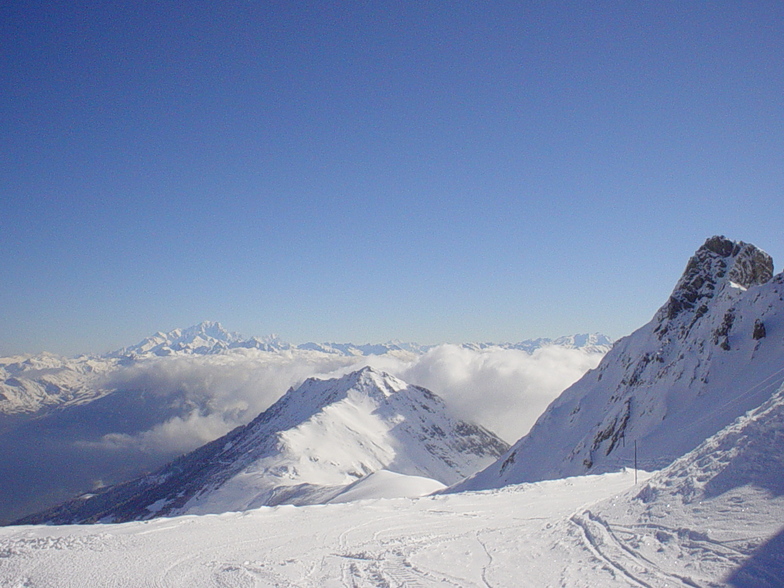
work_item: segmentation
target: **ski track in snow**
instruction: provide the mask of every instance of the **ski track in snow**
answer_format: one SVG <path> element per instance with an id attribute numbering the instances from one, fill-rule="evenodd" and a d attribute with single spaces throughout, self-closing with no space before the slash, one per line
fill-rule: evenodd
<path id="1" fill-rule="evenodd" d="M 741 567 L 776 530 L 777 513 L 784 514 L 784 497 L 771 497 L 759 489 L 739 488 L 693 511 L 675 502 L 664 511 L 646 511 L 650 516 L 639 515 L 648 505 L 623 498 L 640 490 L 650 476 L 642 474 L 635 488 L 632 471 L 519 485 L 497 490 L 419 498 L 378 499 L 330 505 L 265 507 L 247 512 L 167 518 L 113 525 L 0 527 L 0 587 L 43 586 L 200 587 L 393 587 L 442 586 L 481 588 L 567 586 L 571 587 L 606 586 L 669 587 L 725 586 L 721 579 Z M 776 577 L 760 575 L 771 586 L 781 585 Z"/>
<path id="2" fill-rule="evenodd" d="M 630 472 L 575 480 L 538 483 L 497 491 L 415 499 L 368 500 L 355 503 L 304 507 L 283 506 L 219 515 L 192 516 L 113 525 L 8 527 L 0 529 L 0 586 L 233 586 L 458 586 L 462 587 L 541 586 L 542 575 L 520 575 L 530 562 L 530 550 L 518 545 L 512 553 L 508 548 L 523 538 L 525 545 L 539 547 L 552 539 L 547 522 L 558 520 L 591 503 L 629 488 L 634 481 Z"/>

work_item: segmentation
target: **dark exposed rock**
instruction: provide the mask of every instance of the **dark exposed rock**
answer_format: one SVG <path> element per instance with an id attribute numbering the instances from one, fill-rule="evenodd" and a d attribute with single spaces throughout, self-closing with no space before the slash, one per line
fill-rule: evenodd
<path id="1" fill-rule="evenodd" d="M 752 337 L 756 340 L 759 340 L 766 337 L 766 329 L 764 323 L 760 319 L 756 319 L 754 324 Z"/>
<path id="2" fill-rule="evenodd" d="M 592 447 L 592 451 L 597 450 L 603 442 L 609 439 L 610 442 L 606 450 L 605 455 L 609 455 L 618 443 L 625 435 L 626 428 L 631 414 L 631 398 L 627 398 L 624 403 L 622 411 L 613 418 L 609 425 L 597 433 L 594 439 Z"/>
<path id="3" fill-rule="evenodd" d="M 704 249 L 715 253 L 723 257 L 729 257 L 733 255 L 736 255 L 739 250 L 739 244 L 737 244 L 732 241 L 721 236 L 715 236 L 708 238 L 703 246 Z"/>
<path id="4" fill-rule="evenodd" d="M 684 311 L 696 308 L 714 296 L 717 287 L 726 279 L 744 288 L 764 283 L 770 280 L 773 274 L 773 261 L 769 255 L 753 245 L 742 242 L 734 242 L 722 236 L 715 236 L 706 240 L 689 261 L 683 274 L 665 307 L 663 319 L 672 320 Z"/>
<path id="5" fill-rule="evenodd" d="M 509 455 L 504 461 L 501 466 L 501 472 L 505 471 L 504 470 L 515 462 L 516 451 L 512 451 Z"/>
<path id="6" fill-rule="evenodd" d="M 713 335 L 713 340 L 714 344 L 719 345 L 723 350 L 730 351 L 729 338 L 729 333 L 734 323 L 735 315 L 733 311 L 728 311 L 724 316 L 722 323 L 718 329 L 717 328 Z"/>

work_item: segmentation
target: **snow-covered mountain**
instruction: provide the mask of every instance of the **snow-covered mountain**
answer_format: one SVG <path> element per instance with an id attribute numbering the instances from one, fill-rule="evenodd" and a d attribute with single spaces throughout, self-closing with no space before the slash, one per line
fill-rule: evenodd
<path id="1" fill-rule="evenodd" d="M 613 347 L 613 340 L 605 335 L 598 333 L 578 334 L 559 337 L 554 339 L 546 338 L 527 339 L 516 343 L 463 343 L 462 347 L 468 349 L 485 349 L 495 347 L 525 351 L 530 354 L 539 349 L 555 346 L 570 349 L 579 349 L 588 353 L 606 353 Z"/>
<path id="2" fill-rule="evenodd" d="M 243 585 L 318 586 L 554 586 L 651 587 L 684 586 L 771 588 L 781 586 L 784 575 L 784 489 L 782 485 L 784 404 L 781 390 L 765 404 L 746 415 L 655 476 L 640 472 L 638 484 L 632 471 L 522 484 L 489 491 L 325 505 L 317 508 L 272 507 L 215 516 L 169 518 L 112 525 L 25 526 L 0 528 L 0 585 L 84 586 L 86 569 L 93 585 L 110 585 L 120 577 L 130 585 L 238 586 Z"/>
<path id="3" fill-rule="evenodd" d="M 22 415 L 94 400 L 107 394 L 110 390 L 102 387 L 99 377 L 139 359 L 177 355 L 204 355 L 221 353 L 229 349 L 240 347 L 247 348 L 252 347 L 268 351 L 280 351 L 290 347 L 273 336 L 263 339 L 256 338 L 244 339 L 238 334 L 227 331 L 220 323 L 207 321 L 186 329 L 175 329 L 167 333 L 159 332 L 134 345 L 101 355 L 83 355 L 72 358 L 61 357 L 50 353 L 42 353 L 37 355 L 0 358 L 0 415 Z"/>
<path id="4" fill-rule="evenodd" d="M 107 392 L 95 384 L 99 377 L 118 366 L 118 361 L 114 359 L 86 356 L 80 356 L 76 358 L 64 358 L 48 353 L 44 353 L 34 356 L 20 356 L 0 358 L 0 415 L 19 415 L 36 413 L 46 407 L 93 400 Z"/>
<path id="5" fill-rule="evenodd" d="M 598 366 L 561 394 L 545 411 L 528 434 L 518 441 L 498 462 L 456 486 L 455 490 L 493 488 L 510 484 L 617 470 L 635 463 L 635 447 L 639 466 L 649 470 L 662 468 L 689 451 L 741 415 L 765 402 L 784 380 L 784 275 L 773 276 L 772 258 L 754 246 L 717 236 L 708 239 L 689 261 L 670 298 L 647 325 L 615 343 Z"/>
<path id="6" fill-rule="evenodd" d="M 691 451 L 648 480 L 642 488 L 628 493 L 632 499 L 638 501 L 639 510 L 648 512 L 665 507 L 673 508 L 675 504 L 698 506 L 706 500 L 714 499 L 743 487 L 754 487 L 758 493 L 784 497 L 784 391 L 783 385 L 763 404 L 745 414 Z"/>
<path id="7" fill-rule="evenodd" d="M 282 340 L 276 335 L 246 338 L 235 332 L 228 331 L 219 322 L 205 321 L 188 328 L 156 333 L 134 345 L 100 355 L 83 355 L 73 358 L 62 357 L 49 353 L 35 355 L 0 358 L 0 415 L 31 415 L 40 411 L 90 401 L 103 396 L 112 390 L 102 386 L 101 376 L 135 362 L 163 357 L 199 357 L 255 350 L 268 353 L 309 352 L 335 356 L 358 357 L 401 354 L 405 357 L 421 356 L 437 346 L 395 341 L 374 344 L 332 343 L 306 343 L 295 345 Z M 612 340 L 604 335 L 596 333 L 565 336 L 554 339 L 542 338 L 525 340 L 515 343 L 462 343 L 461 348 L 477 350 L 495 348 L 523 350 L 530 354 L 543 347 L 558 346 L 571 349 L 579 349 L 587 353 L 606 353 L 612 346 Z"/>
<path id="8" fill-rule="evenodd" d="M 296 349 L 317 351 L 324 353 L 349 356 L 363 356 L 391 354 L 402 352 L 405 353 L 412 353 L 417 355 L 425 353 L 430 349 L 434 347 L 433 345 L 421 345 L 417 343 L 407 343 L 399 341 L 393 341 L 385 343 L 371 344 L 336 343 L 332 342 L 328 343 L 318 343 L 310 342 L 297 345 Z"/>
<path id="9" fill-rule="evenodd" d="M 307 377 L 331 377 L 371 364 L 440 393 L 454 411 L 513 439 L 521 433 L 508 434 L 489 406 L 473 411 L 468 400 L 496 394 L 503 404 L 514 402 L 530 411 L 526 428 L 547 403 L 538 397 L 528 404 L 528 396 L 536 394 L 546 371 L 562 368 L 561 388 L 555 388 L 549 374 L 544 385 L 550 398 L 598 361 L 598 354 L 580 348 L 559 354 L 557 347 L 539 348 L 545 353 L 507 354 L 505 344 L 475 349 L 448 344 L 432 348 L 397 342 L 373 345 L 292 346 L 274 337 L 245 339 L 214 323 L 203 323 L 187 329 L 175 329 L 114 353 L 68 358 L 47 354 L 0 359 L 0 521 L 0 525 L 49 507 L 94 488 L 130 480 L 244 424 L 274 403 L 289 386 L 298 387 Z M 444 370 L 454 365 L 459 379 L 442 379 Z"/>
<path id="10" fill-rule="evenodd" d="M 372 343 L 362 344 L 329 342 L 325 343 L 309 342 L 295 345 L 281 340 L 276 334 L 261 338 L 255 337 L 245 339 L 238 333 L 228 331 L 219 322 L 205 321 L 186 329 L 175 329 L 167 333 L 159 332 L 134 345 L 107 354 L 103 357 L 116 357 L 135 359 L 154 356 L 189 355 L 206 355 L 222 353 L 228 350 L 241 348 L 275 352 L 294 349 L 346 356 L 367 356 L 400 353 L 423 354 L 437 346 L 425 345 L 413 342 L 391 341 L 384 343 Z M 590 353 L 606 353 L 612 346 L 612 339 L 600 333 L 563 336 L 554 339 L 548 338 L 529 339 L 514 343 L 461 343 L 461 347 L 468 349 L 485 349 L 493 347 L 522 350 L 531 353 L 543 347 L 558 346 L 570 349 L 580 349 Z"/>
<path id="11" fill-rule="evenodd" d="M 352 491 L 367 496 L 369 487 L 358 491 L 356 483 L 372 473 L 382 470 L 415 478 L 417 486 L 422 488 L 421 477 L 449 485 L 487 465 L 504 452 L 509 446 L 484 428 L 453 418 L 441 399 L 431 392 L 369 367 L 333 380 L 310 379 L 290 391 L 253 421 L 178 459 L 154 473 L 27 519 L 23 522 L 87 522 L 144 519 L 163 515 L 216 513 L 279 504 L 308 504 L 339 500 L 341 492 Z M 441 485 L 431 483 L 425 486 L 429 492 Z"/>
<path id="12" fill-rule="evenodd" d="M 512 343 L 494 343 L 490 342 L 476 343 L 462 343 L 458 346 L 470 350 L 479 350 L 495 348 L 520 350 L 530 354 L 541 348 L 555 346 L 570 349 L 579 349 L 587 353 L 607 353 L 611 348 L 614 341 L 605 335 L 598 333 L 578 334 L 554 338 L 535 338 Z M 386 343 L 357 345 L 350 343 L 308 343 L 297 345 L 297 349 L 308 349 L 337 354 L 357 356 L 379 355 L 398 352 L 411 353 L 419 355 L 427 352 L 436 347 L 435 345 L 423 345 L 416 343 L 408 343 L 396 341 Z"/>
<path id="13" fill-rule="evenodd" d="M 185 329 L 175 329 L 167 333 L 158 332 L 135 345 L 107 354 L 110 357 L 125 357 L 185 355 L 203 355 L 220 353 L 226 350 L 236 348 L 254 348 L 266 351 L 279 351 L 290 349 L 291 345 L 280 340 L 277 336 L 273 335 L 264 338 L 252 337 L 246 340 L 239 333 L 227 331 L 219 322 L 205 321 Z"/>

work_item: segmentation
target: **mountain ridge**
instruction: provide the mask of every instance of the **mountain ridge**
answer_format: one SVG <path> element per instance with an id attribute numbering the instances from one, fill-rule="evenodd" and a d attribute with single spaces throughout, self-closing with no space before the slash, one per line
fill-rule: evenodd
<path id="1" fill-rule="evenodd" d="M 425 388 L 413 386 L 387 374 L 368 367 L 331 380 L 307 379 L 298 389 L 290 389 L 282 398 L 250 422 L 174 461 L 153 473 L 20 520 L 19 524 L 50 522 L 116 522 L 182 514 L 206 514 L 281 504 L 318 504 L 334 499 L 367 475 L 382 470 L 420 479 L 428 478 L 444 484 L 453 483 L 492 461 L 509 446 L 485 428 L 453 418 L 440 398 Z"/>
<path id="2" fill-rule="evenodd" d="M 424 353 L 438 346 L 393 340 L 385 343 L 367 343 L 363 344 L 330 342 L 317 343 L 313 342 L 294 344 L 284 341 L 275 334 L 260 338 L 255 336 L 246 339 L 238 333 L 226 330 L 219 322 L 204 321 L 187 329 L 177 328 L 165 333 L 160 331 L 136 344 L 102 355 L 102 357 L 132 358 L 184 354 L 204 355 L 220 353 L 233 349 L 256 349 L 273 352 L 297 349 L 349 356 L 359 356 L 380 355 L 392 352 Z M 530 353 L 539 348 L 553 345 L 573 349 L 583 349 L 590 352 L 606 352 L 613 344 L 612 339 L 600 333 L 582 333 L 554 338 L 539 338 L 523 340 L 518 342 L 471 342 L 457 344 L 468 349 L 483 349 L 493 347 L 522 350 Z"/>
<path id="3" fill-rule="evenodd" d="M 772 258 L 753 245 L 716 236 L 709 238 L 690 259 L 671 296 L 647 324 L 617 342 L 598 365 L 554 400 L 525 437 L 521 438 L 498 462 L 455 486 L 454 491 L 493 488 L 508 484 L 618 470 L 633 465 L 636 445 L 640 467 L 650 470 L 663 468 L 744 413 L 762 404 L 784 380 L 784 337 L 784 275 L 773 276 Z M 744 384 L 739 393 L 735 386 L 738 381 Z"/>

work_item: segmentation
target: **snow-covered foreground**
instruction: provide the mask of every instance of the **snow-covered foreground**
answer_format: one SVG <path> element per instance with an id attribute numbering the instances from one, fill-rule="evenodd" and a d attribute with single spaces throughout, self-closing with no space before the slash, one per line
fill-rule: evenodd
<path id="1" fill-rule="evenodd" d="M 7 527 L 0 529 L 0 586 L 405 586 L 428 585 L 475 586 L 700 586 L 715 583 L 739 569 L 758 545 L 776 532 L 768 511 L 762 516 L 768 523 L 759 527 L 753 503 L 763 501 L 769 508 L 774 501 L 784 514 L 784 501 L 765 496 L 753 488 L 739 489 L 715 508 L 706 503 L 698 517 L 681 510 L 660 518 L 655 524 L 634 524 L 617 512 L 618 522 L 604 517 L 613 512 L 614 496 L 639 491 L 648 475 L 641 474 L 636 490 L 632 471 L 520 485 L 491 491 L 408 499 L 382 499 L 332 505 L 266 507 L 242 513 L 181 517 L 115 525 Z"/>
<path id="2" fill-rule="evenodd" d="M 104 586 L 302 586 L 401 585 L 406 581 L 430 584 L 445 583 L 462 586 L 540 584 L 545 570 L 556 583 L 567 552 L 553 560 L 547 527 L 580 507 L 628 488 L 633 482 L 633 474 L 627 473 L 525 485 L 496 491 L 409 499 L 386 499 L 307 507 L 281 506 L 220 515 L 190 516 L 115 525 L 9 527 L 0 529 L 0 570 L 2 585 L 69 586 L 99 585 Z"/>

